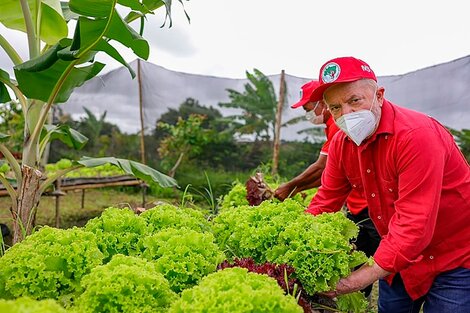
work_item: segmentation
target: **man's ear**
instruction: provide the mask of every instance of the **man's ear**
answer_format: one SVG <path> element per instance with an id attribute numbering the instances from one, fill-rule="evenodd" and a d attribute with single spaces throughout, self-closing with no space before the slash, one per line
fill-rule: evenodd
<path id="1" fill-rule="evenodd" d="M 379 103 L 381 107 L 383 105 L 384 97 L 385 90 L 384 87 L 379 87 L 377 90 L 377 100 Z"/>

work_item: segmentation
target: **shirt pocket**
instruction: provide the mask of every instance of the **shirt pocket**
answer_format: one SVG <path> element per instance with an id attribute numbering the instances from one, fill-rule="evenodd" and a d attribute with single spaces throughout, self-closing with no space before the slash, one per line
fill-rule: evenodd
<path id="1" fill-rule="evenodd" d="M 394 179 L 395 180 L 388 181 L 384 181 L 383 186 L 383 199 L 382 199 L 384 207 L 385 207 L 387 212 L 391 213 L 395 211 L 395 201 L 398 200 L 398 180 Z"/>
<path id="2" fill-rule="evenodd" d="M 384 180 L 383 188 L 383 192 L 386 199 L 388 199 L 388 201 L 392 201 L 392 205 L 398 198 L 398 180 L 396 179 L 390 181 Z"/>

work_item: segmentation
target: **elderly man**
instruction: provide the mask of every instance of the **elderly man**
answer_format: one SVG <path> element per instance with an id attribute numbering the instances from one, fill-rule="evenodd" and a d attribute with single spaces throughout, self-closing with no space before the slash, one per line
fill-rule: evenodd
<path id="1" fill-rule="evenodd" d="M 384 88 L 378 86 L 375 74 L 365 62 L 352 57 L 343 57 L 328 61 L 321 68 L 319 77 L 320 85 L 312 94 L 311 101 L 324 100 L 337 125 L 342 131 L 335 136 L 330 144 L 328 160 L 322 178 L 322 185 L 306 211 L 313 214 L 338 211 L 351 191 L 356 190 L 367 199 L 369 214 L 382 238 L 374 257 L 374 265 L 365 265 L 340 281 L 330 295 L 343 294 L 359 290 L 379 279 L 379 312 L 418 312 L 424 302 L 424 312 L 470 312 L 470 168 L 451 135 L 440 123 L 428 116 L 393 104 L 384 98 Z"/>
<path id="2" fill-rule="evenodd" d="M 332 139 L 339 130 L 334 121 L 329 111 L 326 110 L 326 105 L 322 100 L 314 102 L 310 101 L 313 91 L 321 84 L 315 80 L 304 84 L 301 88 L 301 99 L 290 107 L 294 109 L 301 107 L 305 110 L 307 120 L 316 125 L 326 124 L 325 133 L 327 140 L 323 145 L 319 154 L 318 159 L 297 176 L 285 183 L 280 185 L 275 191 L 274 196 L 282 201 L 288 197 L 294 196 L 298 192 L 320 186 L 322 173 L 325 167 L 330 143 Z M 363 196 L 356 192 L 351 192 L 346 202 L 348 210 L 347 217 L 359 226 L 359 233 L 355 242 L 357 249 L 364 252 L 368 256 L 372 256 L 375 252 L 380 242 L 380 238 L 374 225 L 371 221 L 368 214 L 367 202 Z M 372 288 L 372 284 L 362 290 L 365 296 L 369 298 Z"/>

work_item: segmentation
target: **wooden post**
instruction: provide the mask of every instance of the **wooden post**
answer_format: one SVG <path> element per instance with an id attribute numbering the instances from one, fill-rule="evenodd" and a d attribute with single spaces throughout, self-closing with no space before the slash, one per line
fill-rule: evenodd
<path id="1" fill-rule="evenodd" d="M 277 174 L 278 170 L 279 157 L 280 141 L 281 120 L 282 114 L 282 109 L 284 104 L 285 94 L 285 74 L 284 70 L 281 71 L 280 86 L 280 91 L 277 109 L 276 114 L 275 128 L 273 148 L 272 176 L 273 175 Z"/>
<path id="2" fill-rule="evenodd" d="M 82 189 L 81 198 L 81 209 L 84 209 L 85 201 L 85 189 Z"/>
<path id="3" fill-rule="evenodd" d="M 148 185 L 147 185 L 143 180 L 141 184 L 142 192 L 142 207 L 145 208 L 146 204 L 146 197 Z"/>
<path id="4" fill-rule="evenodd" d="M 141 127 L 140 145 L 141 147 L 141 162 L 142 164 L 146 164 L 145 153 L 144 124 L 143 103 L 142 83 L 141 76 L 141 62 L 139 58 L 137 61 L 137 76 L 138 80 L 139 98 L 140 119 Z"/>
<path id="5" fill-rule="evenodd" d="M 52 197 L 53 195 L 55 199 L 55 227 L 58 228 L 60 227 L 60 197 L 65 195 L 65 191 L 64 193 L 61 189 L 61 178 L 58 178 L 55 182 L 54 184 L 55 186 L 54 190 L 55 189 L 52 193 Z"/>
<path id="6" fill-rule="evenodd" d="M 58 228 L 60 227 L 60 197 L 59 195 L 55 195 L 55 227 Z"/>

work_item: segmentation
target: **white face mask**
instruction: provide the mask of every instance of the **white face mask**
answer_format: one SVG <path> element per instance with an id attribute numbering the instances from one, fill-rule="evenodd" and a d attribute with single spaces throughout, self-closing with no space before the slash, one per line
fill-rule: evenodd
<path id="1" fill-rule="evenodd" d="M 320 115 L 316 115 L 315 112 L 316 109 L 319 103 L 318 101 L 313 110 L 306 112 L 305 116 L 308 121 L 316 125 L 320 125 L 324 123 L 324 115 L 322 110 L 322 113 Z"/>
<path id="2" fill-rule="evenodd" d="M 356 112 L 349 113 L 342 116 L 335 120 L 335 122 L 340 129 L 353 141 L 354 141 L 358 147 L 363 141 L 365 139 L 372 134 L 376 127 L 378 121 L 375 115 L 371 110 L 375 102 L 376 98 L 376 93 L 375 91 L 374 99 L 371 106 L 370 110 L 363 110 Z"/>

